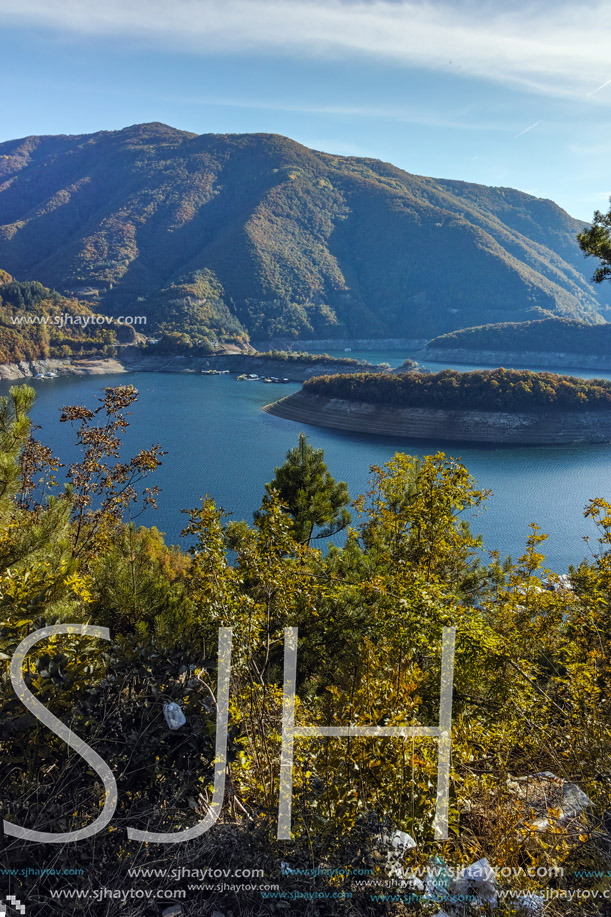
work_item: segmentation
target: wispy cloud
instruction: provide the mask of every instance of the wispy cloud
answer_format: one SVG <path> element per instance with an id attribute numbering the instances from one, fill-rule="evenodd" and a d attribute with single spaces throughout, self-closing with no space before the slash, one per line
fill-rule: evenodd
<path id="1" fill-rule="evenodd" d="M 611 79 L 608 79 L 602 84 L 593 90 L 587 93 L 586 96 L 588 97 L 592 96 L 597 93 L 611 84 Z"/>
<path id="2" fill-rule="evenodd" d="M 370 55 L 395 64 L 439 70 L 514 85 L 545 94 L 570 97 L 594 96 L 605 84 L 586 92 L 608 75 L 608 49 L 611 44 L 611 4 L 602 0 L 584 6 L 572 0 L 559 5 L 548 0 L 534 4 L 520 3 L 508 11 L 483 0 L 472 0 L 468 4 L 430 0 L 64 0 L 60 3 L 47 0 L 0 0 L 0 22 L 92 36 L 138 37 L 166 49 L 179 47 L 196 53 L 243 51 L 311 56 Z"/>
<path id="3" fill-rule="evenodd" d="M 506 120 L 498 118 L 473 118 L 470 112 L 447 112 L 406 105 L 402 106 L 381 105 L 377 106 L 338 104 L 307 104 L 285 99 L 259 98 L 239 98 L 198 95 L 155 94 L 154 98 L 181 104 L 232 108 L 262 111 L 284 112 L 354 118 L 377 119 L 444 129 L 501 133 L 509 133 L 511 129 Z"/>
<path id="4" fill-rule="evenodd" d="M 514 135 L 514 139 L 516 139 L 527 133 L 531 131 L 541 124 L 543 121 L 539 120 L 530 125 Z"/>

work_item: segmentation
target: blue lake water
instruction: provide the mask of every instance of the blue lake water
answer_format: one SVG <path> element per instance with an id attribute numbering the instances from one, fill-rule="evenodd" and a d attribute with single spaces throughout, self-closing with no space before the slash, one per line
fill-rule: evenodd
<path id="1" fill-rule="evenodd" d="M 471 521 L 473 530 L 483 535 L 486 547 L 516 558 L 523 552 L 530 522 L 536 522 L 549 537 L 544 547 L 549 567 L 560 573 L 590 552 L 582 537 L 596 537 L 596 529 L 582 514 L 588 499 L 599 496 L 611 500 L 611 445 L 532 448 L 463 446 L 345 433 L 298 425 L 262 412 L 262 405 L 299 388 L 298 384 L 279 387 L 257 383 L 237 383 L 234 376 L 138 373 L 33 381 L 38 395 L 32 418 L 42 428 L 37 435 L 67 463 L 76 457 L 70 425 L 59 423 L 60 408 L 68 403 L 93 405 L 105 386 L 132 383 L 140 390 L 125 440 L 127 454 L 158 441 L 168 453 L 153 480 L 162 488 L 158 511 L 148 510 L 138 521 L 165 531 L 168 540 L 176 544 L 186 520 L 180 509 L 195 506 L 207 492 L 235 518 L 251 520 L 252 511 L 258 506 L 266 484 L 303 428 L 314 446 L 323 448 L 328 466 L 335 477 L 346 481 L 353 498 L 366 489 L 370 466 L 388 461 L 397 450 L 420 456 L 441 450 L 463 461 L 482 488 L 494 491 L 487 508 Z M 343 355 L 400 365 L 405 354 L 357 352 Z M 587 378 L 609 374 L 573 372 Z M 442 366 L 430 363 L 431 370 Z"/>

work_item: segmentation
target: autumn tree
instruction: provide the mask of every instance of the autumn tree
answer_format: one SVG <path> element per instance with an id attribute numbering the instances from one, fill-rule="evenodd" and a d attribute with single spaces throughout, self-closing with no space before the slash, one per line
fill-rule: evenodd
<path id="1" fill-rule="evenodd" d="M 141 450 L 127 461 L 119 460 L 122 437 L 128 425 L 126 411 L 137 399 L 138 391 L 131 385 L 106 389 L 96 409 L 79 406 L 65 406 L 59 421 L 72 424 L 76 431 L 76 441 L 81 450 L 81 458 L 68 466 L 69 495 L 73 509 L 72 554 L 76 556 L 89 549 L 94 539 L 101 534 L 106 523 L 113 524 L 121 519 L 139 498 L 138 485 L 161 464 L 162 448 L 157 444 Z M 143 506 L 154 505 L 158 489 L 155 485 L 142 491 Z"/>

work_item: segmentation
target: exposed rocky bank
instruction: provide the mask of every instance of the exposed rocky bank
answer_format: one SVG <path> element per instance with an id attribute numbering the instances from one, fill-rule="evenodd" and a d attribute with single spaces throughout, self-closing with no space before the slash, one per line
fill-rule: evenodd
<path id="1" fill-rule="evenodd" d="M 517 352 L 440 348 L 426 348 L 416 354 L 420 359 L 447 364 L 467 364 L 484 365 L 493 367 L 512 366 L 547 368 L 560 371 L 584 369 L 589 370 L 611 371 L 611 354 L 599 356 L 566 352 L 547 352 L 527 351 Z"/>
<path id="2" fill-rule="evenodd" d="M 233 373 L 254 373 L 287 378 L 291 381 L 300 382 L 317 375 L 355 372 L 377 372 L 383 370 L 372 364 L 353 364 L 334 361 L 280 360 L 251 354 L 233 353 L 204 356 L 149 354 L 136 347 L 124 347 L 115 358 L 63 359 L 49 359 L 19 362 L 0 365 L 0 380 L 9 381 L 32 378 L 39 374 L 53 373 L 59 376 L 105 374 L 125 372 L 162 372 L 195 373 L 210 369 L 227 370 Z"/>
<path id="3" fill-rule="evenodd" d="M 552 445 L 576 443 L 611 443 L 611 411 L 576 411 L 560 413 L 506 413 L 474 410 L 468 411 L 416 408 L 392 408 L 375 404 L 327 398 L 300 391 L 264 407 L 265 411 L 275 416 L 301 423 L 352 432 L 367 433 L 401 438 L 487 444 L 526 445 Z"/>
<path id="4" fill-rule="evenodd" d="M 261 351 L 275 349 L 291 351 L 296 349 L 316 352 L 346 350 L 384 351 L 393 350 L 411 352 L 425 348 L 427 338 L 355 338 L 299 339 L 279 337 L 265 341 L 252 342 L 254 347 Z"/>

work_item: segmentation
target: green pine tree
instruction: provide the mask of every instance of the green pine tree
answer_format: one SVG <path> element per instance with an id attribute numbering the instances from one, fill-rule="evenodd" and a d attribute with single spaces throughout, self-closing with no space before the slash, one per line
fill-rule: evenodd
<path id="1" fill-rule="evenodd" d="M 587 257 L 593 256 L 599 260 L 600 264 L 596 269 L 593 278 L 593 282 L 600 283 L 611 276 L 611 209 L 607 212 L 595 211 L 591 226 L 579 234 L 577 238 L 580 247 Z"/>
<path id="2" fill-rule="evenodd" d="M 275 469 L 274 479 L 266 485 L 267 494 L 262 502 L 264 508 L 270 500 L 272 491 L 276 491 L 294 522 L 294 538 L 309 545 L 312 539 L 327 538 L 341 531 L 349 525 L 351 517 L 347 507 L 350 501 L 346 482 L 335 482 L 325 463 L 323 450 L 311 447 L 304 433 L 300 433 L 298 445 L 288 451 L 285 463 Z"/>

